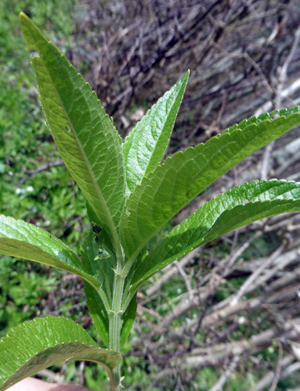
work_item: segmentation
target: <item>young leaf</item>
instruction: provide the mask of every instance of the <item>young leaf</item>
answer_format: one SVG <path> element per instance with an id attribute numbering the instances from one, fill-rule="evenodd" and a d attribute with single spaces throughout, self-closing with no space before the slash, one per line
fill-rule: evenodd
<path id="1" fill-rule="evenodd" d="M 122 317 L 122 327 L 121 332 L 120 349 L 122 349 L 133 326 L 134 321 L 136 317 L 137 304 L 136 293 L 132 298 Z"/>
<path id="2" fill-rule="evenodd" d="M 297 125 L 300 121 L 299 106 L 294 108 L 260 116 L 241 123 L 240 127 L 236 125 L 217 136 L 212 138 L 205 143 L 175 154 L 146 177 L 130 196 L 127 201 L 123 212 L 120 226 L 121 238 L 126 256 L 132 261 L 150 239 L 163 225 L 196 196 L 214 181 L 248 156 Z M 279 114 L 280 118 L 271 119 L 275 114 Z"/>
<path id="3" fill-rule="evenodd" d="M 95 225 L 98 226 L 101 230 L 101 241 L 103 245 L 104 245 L 111 250 L 110 251 L 114 252 L 113 244 L 109 235 L 106 231 L 102 229 L 101 224 L 101 222 L 95 212 L 92 208 L 87 200 L 86 201 L 87 214 L 91 223 L 92 229 Z"/>
<path id="4" fill-rule="evenodd" d="M 73 251 L 58 239 L 47 232 L 33 225 L 20 220 L 16 220 L 11 217 L 0 215 L 0 253 L 33 261 L 62 269 L 80 276 L 91 284 L 97 289 L 100 287 L 99 281 L 87 272 L 82 266 L 81 262 Z"/>
<path id="5" fill-rule="evenodd" d="M 130 133 L 123 144 L 123 149 L 126 171 L 127 195 L 133 192 L 136 187 L 146 175 L 155 169 L 158 164 L 163 160 L 175 121 L 183 96 L 188 79 L 189 71 L 162 97 L 158 100 Z"/>
<path id="6" fill-rule="evenodd" d="M 106 266 L 107 260 L 102 260 L 97 258 L 99 247 L 95 240 L 95 235 L 91 232 L 83 242 L 81 248 L 81 260 L 87 272 L 97 278 L 101 285 L 108 302 L 107 307 L 110 308 L 111 304 L 111 292 L 113 285 L 113 272 L 111 268 Z M 84 288 L 88 307 L 95 326 L 102 340 L 107 347 L 109 347 L 109 320 L 108 313 L 101 297 L 98 291 L 88 283 L 86 281 Z"/>
<path id="7" fill-rule="evenodd" d="M 92 232 L 90 232 L 83 242 L 81 246 L 81 261 L 86 271 L 97 279 L 103 288 L 106 294 L 110 304 L 112 300 L 112 290 L 114 278 L 113 266 L 113 262 L 111 254 L 107 253 L 108 254 L 102 257 L 103 251 L 96 241 L 96 235 Z"/>
<path id="8" fill-rule="evenodd" d="M 3 391 L 25 378 L 34 374 L 43 369 L 64 361 L 87 360 L 96 362 L 103 366 L 107 371 L 111 379 L 113 379 L 112 370 L 119 365 L 122 359 L 121 355 L 117 352 L 110 350 L 100 349 L 85 330 L 73 321 L 68 319 L 49 316 L 46 318 L 41 318 L 26 322 L 10 331 L 6 336 L 0 340 L 0 391 Z"/>
<path id="9" fill-rule="evenodd" d="M 119 243 L 116 228 L 118 226 L 123 205 L 123 199 L 125 192 L 125 178 L 121 145 L 121 140 L 111 120 L 106 114 L 95 94 L 75 69 L 50 41 L 49 43 L 39 30 L 25 14 L 21 13 L 20 18 L 23 35 L 28 49 L 37 51 L 40 55 L 32 57 L 32 63 L 38 83 L 38 87 L 43 108 L 53 137 L 60 153 L 69 171 L 80 187 L 101 222 L 101 226 L 107 230 L 113 238 L 115 245 Z"/>
<path id="10" fill-rule="evenodd" d="M 84 290 L 86 297 L 86 301 L 89 311 L 90 315 L 92 319 L 96 329 L 106 347 L 109 347 L 109 317 L 103 302 L 101 298 L 95 288 L 85 281 L 84 284 Z"/>
<path id="11" fill-rule="evenodd" d="M 148 254 L 145 258 L 128 277 L 128 286 L 131 280 L 134 283 L 130 290 L 133 294 L 140 285 L 147 279 L 155 273 L 169 264 L 177 258 L 182 256 L 193 249 L 210 241 L 235 229 L 263 218 L 277 215 L 283 213 L 300 211 L 300 183 L 290 182 L 282 180 L 272 180 L 268 181 L 254 181 L 235 188 L 224 193 L 206 203 L 187 219 L 179 225 L 165 238 L 157 246 L 153 251 Z"/>

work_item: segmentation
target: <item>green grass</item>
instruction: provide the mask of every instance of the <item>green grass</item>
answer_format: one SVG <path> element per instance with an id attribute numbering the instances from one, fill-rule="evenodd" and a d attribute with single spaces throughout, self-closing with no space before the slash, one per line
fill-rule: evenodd
<path id="1" fill-rule="evenodd" d="M 0 213 L 22 219 L 50 230 L 76 248 L 84 222 L 77 217 L 84 214 L 85 206 L 83 197 L 63 166 L 57 167 L 32 175 L 22 184 L 26 171 L 35 169 L 44 164 L 56 161 L 60 158 L 46 125 L 39 102 L 35 79 L 21 33 L 19 22 L 19 12 L 24 11 L 44 30 L 48 37 L 58 39 L 64 53 L 72 44 L 73 16 L 77 0 L 32 1 L 10 0 L 1 0 L 0 5 L 0 190 Z M 27 319 L 30 319 L 36 315 L 43 297 L 51 290 L 55 290 L 59 279 L 62 275 L 60 271 L 52 270 L 50 279 L 46 268 L 7 257 L 1 257 L 0 280 L 0 336 L 4 334 L 12 327 Z"/>

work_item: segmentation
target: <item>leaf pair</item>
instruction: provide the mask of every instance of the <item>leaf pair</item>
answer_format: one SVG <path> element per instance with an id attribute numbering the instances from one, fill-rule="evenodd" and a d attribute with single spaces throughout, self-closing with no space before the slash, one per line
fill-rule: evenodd
<path id="1" fill-rule="evenodd" d="M 141 261 L 134 271 L 128 275 L 128 281 L 130 281 L 131 295 L 151 276 L 178 258 L 184 255 L 195 248 L 221 236 L 233 230 L 263 218 L 274 216 L 284 213 L 300 211 L 300 183 L 290 182 L 282 180 L 273 180 L 269 181 L 254 181 L 237 187 L 222 194 L 206 203 L 174 229 L 160 244 Z"/>
<path id="2" fill-rule="evenodd" d="M 254 152 L 288 131 L 300 122 L 300 115 L 298 106 L 288 110 L 275 111 L 270 114 L 263 114 L 259 118 L 254 117 L 226 130 L 221 134 L 212 138 L 204 144 L 200 144 L 193 148 L 189 148 L 182 152 L 178 152 L 166 160 L 164 164 L 157 167 L 149 176 L 144 178 L 141 184 L 129 198 L 123 212 L 120 226 L 122 242 L 127 258 L 135 257 L 156 232 L 170 219 L 202 191 L 222 175 Z M 273 119 L 271 118 L 279 113 L 279 118 Z"/>
<path id="3" fill-rule="evenodd" d="M 218 136 L 211 138 L 208 142 L 175 154 L 146 177 L 127 200 L 120 225 L 122 242 L 127 257 L 134 260 L 138 254 L 153 236 L 157 232 L 164 226 L 166 222 L 185 206 L 196 196 L 219 177 L 254 152 L 300 123 L 300 116 L 299 107 L 295 107 L 288 110 L 281 110 L 242 121 L 239 125 L 235 125 Z M 293 192 L 289 203 L 275 208 L 277 201 L 273 200 L 273 190 L 262 190 L 262 196 L 256 200 L 255 206 L 249 206 L 228 212 L 233 208 L 228 200 L 235 199 L 236 205 L 251 202 L 246 194 L 246 190 L 251 193 L 256 189 L 267 189 L 269 185 L 265 182 L 254 182 L 227 193 L 211 201 L 178 227 L 141 262 L 134 264 L 127 276 L 126 289 L 130 293 L 123 301 L 124 310 L 138 287 L 152 275 L 176 259 L 196 247 L 216 237 L 217 233 L 225 234 L 238 227 L 228 218 L 236 215 L 240 216 L 238 226 L 242 226 L 261 218 L 291 211 L 297 211 L 298 193 Z M 223 227 L 222 231 L 216 231 L 214 219 L 220 218 L 225 216 L 229 223 Z M 210 236 L 203 230 L 204 226 L 216 234 Z M 294 183 L 283 183 L 289 190 L 293 189 Z M 254 212 L 254 208 L 263 210 L 261 214 Z M 273 203 L 259 203 L 269 200 Z"/>

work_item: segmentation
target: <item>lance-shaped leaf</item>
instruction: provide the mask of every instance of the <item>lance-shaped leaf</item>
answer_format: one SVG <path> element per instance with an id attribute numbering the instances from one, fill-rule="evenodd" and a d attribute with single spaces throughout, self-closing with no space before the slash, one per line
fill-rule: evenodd
<path id="1" fill-rule="evenodd" d="M 96 362 L 103 366 L 107 371 L 112 382 L 113 381 L 112 370 L 119 365 L 122 359 L 120 353 L 110 350 L 100 349 L 97 345 L 83 328 L 70 319 L 52 317 L 48 316 L 47 318 L 41 318 L 26 322 L 10 331 L 6 336 L 0 340 L 0 391 L 4 391 L 11 386 L 25 378 L 34 374 L 43 369 L 61 362 L 79 360 L 87 360 Z"/>
<path id="2" fill-rule="evenodd" d="M 127 285 L 132 284 L 131 290 L 133 294 L 138 287 L 147 279 L 155 273 L 175 260 L 193 249 L 210 241 L 235 229 L 260 219 L 284 213 L 300 211 L 300 183 L 290 182 L 282 180 L 273 180 L 269 181 L 254 181 L 234 188 L 209 201 L 201 207 L 193 214 L 179 225 L 165 238 L 157 246 L 153 251 L 148 254 L 145 258 L 128 277 Z"/>
<path id="3" fill-rule="evenodd" d="M 204 144 L 200 144 L 193 148 L 189 148 L 184 151 L 175 154 L 146 177 L 127 200 L 123 213 L 120 227 L 122 242 L 126 255 L 132 261 L 148 241 L 164 224 L 203 190 L 218 178 L 255 151 L 259 149 L 297 125 L 300 121 L 299 107 L 280 111 L 243 121 L 240 125 L 236 125 L 217 136 L 212 138 Z M 280 116 L 272 120 L 275 114 Z"/>
<path id="4" fill-rule="evenodd" d="M 131 300 L 124 313 L 122 316 L 122 324 L 120 340 L 120 348 L 122 349 L 133 326 L 134 321 L 136 317 L 137 306 L 137 302 L 136 293 L 131 299 Z"/>
<path id="5" fill-rule="evenodd" d="M 58 149 L 69 171 L 81 189 L 100 220 L 102 227 L 108 231 L 116 244 L 118 241 L 116 229 L 119 222 L 123 204 L 123 197 L 125 193 L 125 178 L 121 145 L 121 140 L 115 128 L 111 119 L 107 116 L 96 95 L 82 77 L 52 43 L 47 41 L 39 30 L 27 16 L 21 12 L 20 16 L 22 31 L 28 50 L 38 51 L 39 56 L 32 57 L 32 64 L 37 80 L 40 97 L 47 121 Z"/>
<path id="6" fill-rule="evenodd" d="M 101 229 L 101 240 L 102 244 L 106 246 L 108 248 L 113 252 L 113 244 L 111 240 L 112 239 L 109 235 L 105 230 L 102 230 L 101 222 L 93 209 L 90 205 L 88 201 L 86 201 L 87 214 L 88 216 L 92 227 L 97 226 Z"/>
<path id="7" fill-rule="evenodd" d="M 99 257 L 99 247 L 95 240 L 95 235 L 91 232 L 84 241 L 81 247 L 81 259 L 85 268 L 88 272 L 90 274 L 95 276 L 101 284 L 108 302 L 106 306 L 110 308 L 112 299 L 111 299 L 113 283 L 113 272 L 111 268 L 105 264 L 109 261 Z M 109 317 L 103 301 L 99 294 L 99 290 L 97 290 L 86 281 L 84 288 L 88 307 L 95 326 L 102 340 L 107 347 L 109 346 Z"/>
<path id="8" fill-rule="evenodd" d="M 87 272 L 74 252 L 67 246 L 58 239 L 44 230 L 33 225 L 20 220 L 16 220 L 11 217 L 0 215 L 0 254 L 4 254 L 29 260 L 55 267 L 62 269 L 80 276 L 91 284 L 97 289 L 100 287 L 99 281 Z"/>
<path id="9" fill-rule="evenodd" d="M 159 99 L 157 103 L 153 106 L 129 134 L 123 145 L 123 149 L 126 171 L 127 195 L 133 192 L 135 188 L 147 174 L 154 170 L 162 160 L 166 151 L 178 111 L 181 104 L 186 85 L 188 80 L 189 72 L 187 72 L 163 97 Z"/>
<path id="10" fill-rule="evenodd" d="M 85 280 L 84 285 L 84 290 L 86 297 L 86 303 L 89 309 L 89 312 L 94 324 L 97 331 L 106 347 L 109 347 L 109 318 L 103 302 L 96 289 L 87 282 Z"/>

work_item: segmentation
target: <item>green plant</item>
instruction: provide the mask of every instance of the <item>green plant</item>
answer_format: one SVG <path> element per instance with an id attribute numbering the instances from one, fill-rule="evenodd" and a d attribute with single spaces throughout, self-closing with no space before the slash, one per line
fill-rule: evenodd
<path id="1" fill-rule="evenodd" d="M 87 211 L 92 228 L 81 244 L 80 256 L 52 235 L 33 225 L 5 216 L 0 216 L 0 250 L 2 254 L 23 258 L 66 270 L 83 278 L 87 303 L 97 331 L 108 349 L 100 349 L 84 329 L 69 319 L 50 317 L 29 321 L 12 330 L 0 343 L 0 390 L 5 390 L 13 384 L 41 369 L 62 361 L 81 359 L 99 362 L 108 371 L 111 390 L 119 390 L 121 384 L 120 369 L 121 357 L 120 352 L 132 327 L 136 314 L 136 293 L 140 286 L 159 270 L 193 249 L 241 226 L 266 217 L 300 210 L 300 183 L 277 180 L 251 182 L 235 188 L 209 201 L 174 229 L 153 248 L 147 245 L 158 231 L 179 211 L 213 182 L 245 158 L 300 123 L 300 109 L 296 107 L 264 114 L 241 122 L 203 144 L 175 154 L 162 163 L 188 78 L 187 72 L 173 88 L 160 99 L 137 125 L 123 143 L 113 124 L 90 87 L 53 45 L 49 42 L 23 12 L 20 16 L 22 30 L 28 50 L 33 51 L 32 62 L 38 83 L 41 101 L 49 128 L 59 151 L 70 173 L 81 189 L 86 199 Z"/>
<path id="2" fill-rule="evenodd" d="M 88 218 L 85 214 L 85 202 L 84 197 L 70 176 L 64 166 L 56 166 L 33 175 L 27 174 L 31 170 L 55 164 L 61 160 L 52 138 L 45 124 L 44 116 L 39 103 L 35 77 L 28 54 L 24 49 L 24 42 L 21 32 L 19 20 L 19 12 L 25 10 L 32 16 L 34 21 L 45 29 L 53 38 L 59 39 L 61 52 L 65 52 L 72 47 L 74 14 L 77 0 L 54 0 L 43 2 L 36 0 L 1 0 L 0 5 L 0 178 L 0 213 L 36 224 L 64 240 L 66 244 L 75 243 L 73 249 L 80 250 L 76 246 L 80 239 L 82 227 L 88 224 Z M 47 312 L 46 295 L 43 287 L 46 281 L 55 277 L 51 290 L 55 290 L 63 271 L 54 268 L 50 270 L 42 265 L 30 263 L 8 257 L 1 257 L 0 284 L 0 337 L 4 336 L 8 330 L 26 320 L 33 319 L 37 312 L 41 315 Z M 59 295 L 58 300 L 69 300 Z M 69 306 L 73 304 L 76 297 L 71 299 Z M 55 38 L 50 32 L 55 30 Z M 35 290 L 33 285 L 40 288 Z"/>

